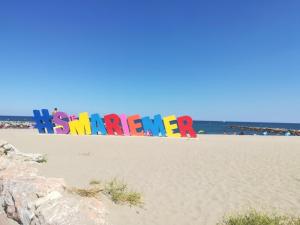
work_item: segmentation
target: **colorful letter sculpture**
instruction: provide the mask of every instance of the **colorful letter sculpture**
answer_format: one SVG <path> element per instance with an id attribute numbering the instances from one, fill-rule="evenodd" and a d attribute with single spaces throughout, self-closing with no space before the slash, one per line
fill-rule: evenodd
<path id="1" fill-rule="evenodd" d="M 53 115 L 53 123 L 57 125 L 55 129 L 56 133 L 59 134 L 68 134 L 70 132 L 69 123 L 68 124 L 69 119 L 68 115 L 66 113 L 62 112 L 58 112 Z"/>
<path id="2" fill-rule="evenodd" d="M 178 127 L 175 115 L 171 115 L 171 116 L 164 117 L 163 119 L 166 131 L 166 135 L 169 137 L 180 137 L 180 133 L 176 132 L 175 132 L 178 128 Z"/>
<path id="3" fill-rule="evenodd" d="M 42 115 L 39 110 L 33 110 L 34 117 L 33 117 L 36 124 L 35 127 L 38 129 L 39 133 L 45 133 L 45 131 L 46 129 L 48 133 L 54 133 L 53 128 L 54 127 L 52 121 L 52 116 L 49 115 L 49 111 L 46 109 L 42 109 Z"/>
<path id="4" fill-rule="evenodd" d="M 145 134 L 145 135 L 150 136 L 157 136 L 161 135 L 162 136 L 166 136 L 165 128 L 160 114 L 154 116 L 154 120 L 153 121 L 149 118 L 151 117 L 144 117 L 142 118 L 142 122 Z"/>
<path id="5" fill-rule="evenodd" d="M 124 113 L 120 115 L 112 114 L 105 115 L 103 119 L 101 118 L 99 114 L 92 114 L 90 118 L 87 112 L 80 113 L 78 118 L 74 115 L 69 115 L 64 112 L 56 112 L 51 116 L 46 108 L 41 110 L 33 110 L 33 118 L 36 124 L 34 127 L 38 129 L 39 133 L 52 133 L 61 134 L 84 135 L 110 135 L 143 136 L 147 136 L 188 137 L 195 138 L 197 135 L 193 127 L 193 121 L 191 117 L 186 115 L 177 118 L 173 115 L 163 117 L 159 114 L 155 115 L 153 119 L 148 116 L 141 118 L 138 114 L 127 117 Z"/>
<path id="6" fill-rule="evenodd" d="M 99 114 L 92 114 L 91 117 L 91 122 L 92 134 L 99 134 L 99 131 L 102 135 L 106 135 L 107 133 L 107 132 L 104 125 L 103 121 L 100 117 Z"/>
<path id="7" fill-rule="evenodd" d="M 130 130 L 131 135 L 134 136 L 142 136 L 144 135 L 144 131 L 142 129 L 142 124 L 140 120 L 141 120 L 140 116 L 138 115 L 134 115 L 127 118 L 127 119 Z"/>
<path id="8" fill-rule="evenodd" d="M 123 131 L 121 125 L 121 121 L 118 115 L 116 114 L 109 114 L 104 116 L 104 120 L 106 125 L 107 133 L 110 135 L 115 135 L 115 132 L 118 135 L 123 135 Z"/>
<path id="9" fill-rule="evenodd" d="M 86 135 L 84 134 L 90 135 L 91 133 L 91 129 L 89 117 L 87 112 L 84 112 L 79 114 L 79 118 L 78 120 L 74 120 L 69 122 L 70 131 L 70 135 L 71 134 Z"/>

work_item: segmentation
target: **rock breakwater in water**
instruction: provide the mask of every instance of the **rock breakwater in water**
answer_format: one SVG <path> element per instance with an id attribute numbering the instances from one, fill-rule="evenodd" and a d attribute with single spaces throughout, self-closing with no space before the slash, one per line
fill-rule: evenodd
<path id="1" fill-rule="evenodd" d="M 34 124 L 32 122 L 16 121 L 0 121 L 0 129 L 29 129 L 34 127 Z"/>
<path id="2" fill-rule="evenodd" d="M 66 189 L 66 185 L 63 179 L 57 178 L 47 178 L 38 175 L 38 170 L 33 164 L 44 161 L 44 157 L 39 154 L 29 154 L 20 152 L 13 146 L 4 141 L 0 141 L 0 215 L 3 214 L 21 224 L 26 225 L 86 225 L 108 225 L 105 221 L 105 216 L 106 212 L 101 201 L 93 198 L 83 198 L 69 193 Z"/>
<path id="3" fill-rule="evenodd" d="M 243 131 L 248 131 L 263 132 L 267 132 L 271 134 L 276 134 L 283 135 L 288 133 L 295 136 L 300 136 L 300 130 L 290 129 L 281 128 L 277 128 L 259 127 L 255 127 L 243 126 L 239 126 L 233 125 L 235 126 L 230 126 L 231 129 L 237 129 Z"/>

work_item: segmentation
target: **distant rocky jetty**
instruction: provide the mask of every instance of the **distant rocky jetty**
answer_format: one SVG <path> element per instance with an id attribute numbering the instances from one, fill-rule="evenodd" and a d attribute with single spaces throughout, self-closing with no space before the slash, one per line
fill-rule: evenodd
<path id="1" fill-rule="evenodd" d="M 33 122 L 21 121 L 0 121 L 0 129 L 29 129 L 34 127 L 34 126 Z"/>
<path id="2" fill-rule="evenodd" d="M 66 190 L 66 186 L 64 180 L 59 178 L 48 178 L 37 175 L 38 171 L 34 164 L 40 162 L 46 161 L 43 156 L 39 154 L 29 154 L 20 152 L 13 146 L 4 141 L 0 141 L 0 215 L 10 218 L 23 225 L 100 225 L 107 225 L 104 218 L 106 213 L 102 202 L 94 198 L 84 198 L 71 194 Z"/>
<path id="3" fill-rule="evenodd" d="M 270 134 L 275 134 L 284 135 L 288 133 L 291 135 L 298 136 L 300 136 L 300 130 L 288 129 L 280 128 L 276 128 L 260 127 L 256 127 L 242 126 L 238 126 L 234 125 L 229 127 L 231 128 L 231 129 L 243 131 L 252 131 L 261 133 L 262 132 L 268 132 Z"/>

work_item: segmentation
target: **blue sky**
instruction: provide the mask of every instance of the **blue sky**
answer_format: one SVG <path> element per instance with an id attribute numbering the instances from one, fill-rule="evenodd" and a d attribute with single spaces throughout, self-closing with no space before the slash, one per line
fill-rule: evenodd
<path id="1" fill-rule="evenodd" d="M 119 113 L 148 115 L 161 114 L 191 115 L 194 119 L 213 120 L 284 122 L 300 122 L 300 0 L 279 1 L 273 0 L 255 0 L 251 1 L 229 0 L 192 1 L 160 0 L 145 1 L 139 0 L 125 1 L 121 0 L 43 1 L 10 1 L 0 1 L 0 94 L 1 98 L 0 115 L 31 115 L 33 109 L 57 107 L 63 111 L 74 113 L 83 111 L 102 113 Z"/>

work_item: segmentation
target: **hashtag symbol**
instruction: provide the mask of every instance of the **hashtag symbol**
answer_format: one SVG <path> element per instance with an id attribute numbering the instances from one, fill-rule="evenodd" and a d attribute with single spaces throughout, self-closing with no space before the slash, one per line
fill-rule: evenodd
<path id="1" fill-rule="evenodd" d="M 41 133 L 45 133 L 45 131 L 46 129 L 48 133 L 54 133 L 52 120 L 52 116 L 49 115 L 49 111 L 46 109 L 42 109 L 42 116 L 39 110 L 33 110 L 34 117 L 33 118 L 36 124 L 35 123 L 35 128 L 37 128 L 40 134 Z"/>

